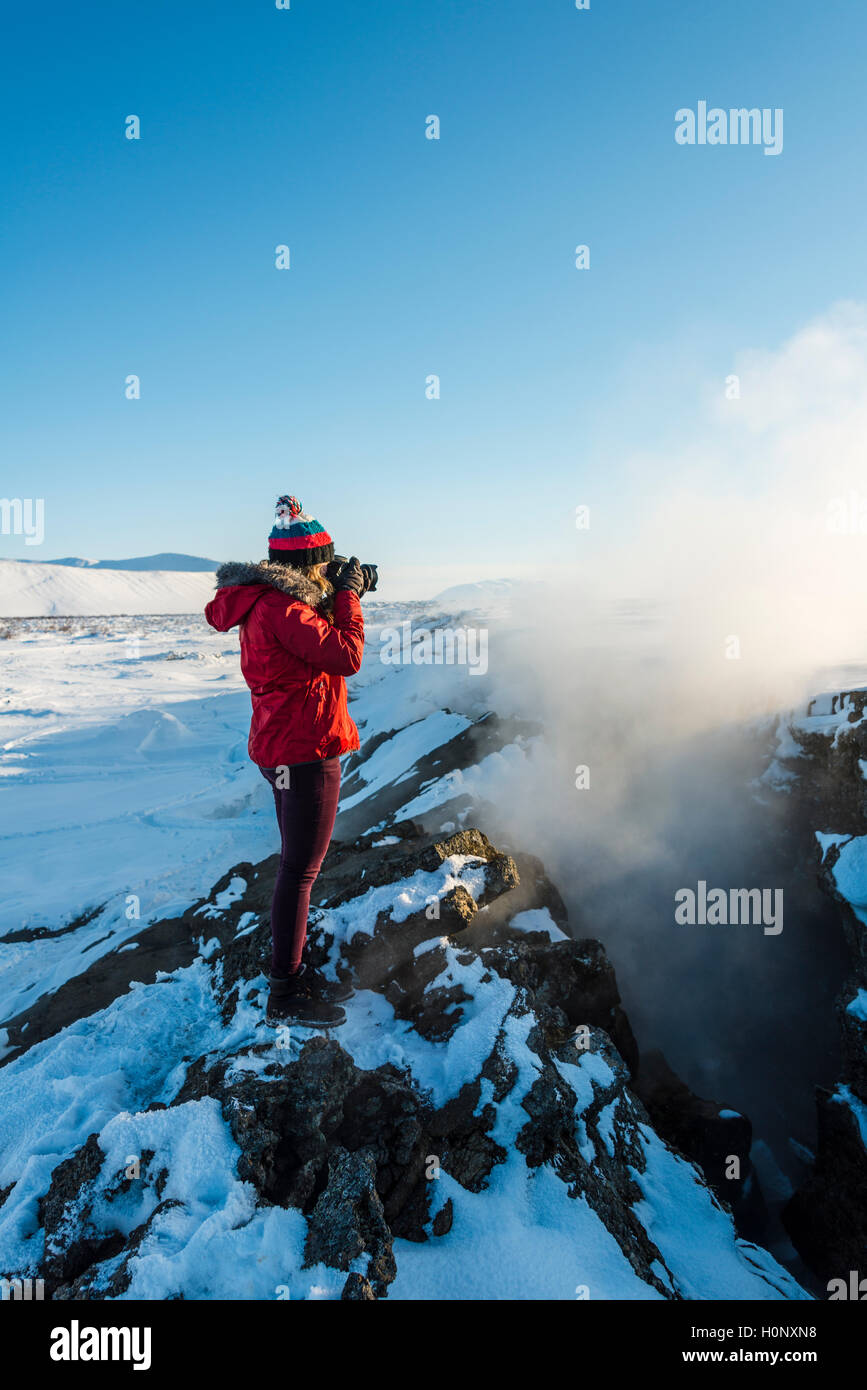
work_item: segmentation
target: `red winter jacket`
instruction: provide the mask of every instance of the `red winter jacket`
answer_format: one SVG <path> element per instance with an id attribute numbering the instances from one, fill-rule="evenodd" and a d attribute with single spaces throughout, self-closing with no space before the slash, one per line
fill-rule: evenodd
<path id="1" fill-rule="evenodd" d="M 314 609 L 322 594 L 308 578 L 286 566 L 263 562 L 256 564 L 227 564 L 217 572 L 218 592 L 204 610 L 211 627 L 224 632 L 240 624 L 241 668 L 251 692 L 253 713 L 248 745 L 249 755 L 257 765 L 270 768 L 339 755 L 360 748 L 357 728 L 349 715 L 344 677 L 359 671 L 363 653 L 363 620 L 358 596 L 348 590 L 336 593 L 332 625 Z"/>

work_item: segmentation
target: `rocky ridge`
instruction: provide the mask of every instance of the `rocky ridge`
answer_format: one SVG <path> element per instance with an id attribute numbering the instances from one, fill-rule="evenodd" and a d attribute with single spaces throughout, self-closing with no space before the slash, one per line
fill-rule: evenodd
<path id="1" fill-rule="evenodd" d="M 864 1270 L 867 1257 L 867 1210 L 863 1199 L 867 1186 L 867 783 L 863 774 L 867 761 L 867 689 L 830 691 L 809 701 L 805 716 L 784 724 L 778 761 L 786 786 L 796 798 L 800 815 L 813 832 L 816 846 L 816 871 L 823 887 L 838 906 L 850 955 L 850 971 L 837 1001 L 837 1015 L 842 1037 L 842 1074 L 834 1089 L 820 1088 L 817 1093 L 818 1140 L 814 1166 L 805 1184 L 793 1195 L 783 1218 L 795 1247 L 823 1282 L 847 1278 L 850 1270 Z"/>
<path id="2" fill-rule="evenodd" d="M 174 953 L 152 984 L 140 983 L 83 1022 L 102 1039 L 151 1015 L 158 1040 L 151 1079 L 136 1078 L 135 1105 L 114 1106 L 104 1125 L 0 1191 L 0 1254 L 10 1274 L 42 1277 L 52 1299 L 235 1297 L 706 1298 L 795 1299 L 808 1296 L 771 1256 L 736 1232 L 719 1166 L 725 1154 L 749 1152 L 749 1133 L 691 1094 L 657 1057 L 643 1065 L 601 944 L 567 937 L 564 907 L 538 860 L 500 853 L 475 827 L 439 837 L 401 822 L 332 846 L 317 887 L 310 950 L 319 967 L 356 984 L 347 1024 L 325 1036 L 299 1028 L 268 1030 L 262 1022 L 268 943 L 267 910 L 275 861 L 237 866 L 175 925 Z M 23 1028 L 18 1052 L 0 1074 L 39 1065 L 40 1043 L 28 1049 Z"/>

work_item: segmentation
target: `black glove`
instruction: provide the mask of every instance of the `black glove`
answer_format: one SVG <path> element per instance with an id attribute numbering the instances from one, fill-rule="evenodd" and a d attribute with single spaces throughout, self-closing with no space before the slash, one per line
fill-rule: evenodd
<path id="1" fill-rule="evenodd" d="M 337 582 L 339 577 L 348 563 L 347 558 L 341 555 L 335 555 L 326 568 L 326 577 L 335 590 L 339 587 Z M 361 592 L 361 596 L 369 592 L 376 591 L 378 580 L 378 566 L 371 564 L 361 564 L 361 569 L 364 582 Z"/>
<path id="2" fill-rule="evenodd" d="M 351 590 L 360 598 L 365 590 L 365 577 L 357 557 L 353 556 L 344 561 L 340 556 L 341 562 L 333 577 L 329 574 L 329 578 L 335 591 Z"/>
<path id="3" fill-rule="evenodd" d="M 325 576 L 333 588 L 335 582 L 343 567 L 347 562 L 347 557 L 336 554 L 326 566 Z"/>

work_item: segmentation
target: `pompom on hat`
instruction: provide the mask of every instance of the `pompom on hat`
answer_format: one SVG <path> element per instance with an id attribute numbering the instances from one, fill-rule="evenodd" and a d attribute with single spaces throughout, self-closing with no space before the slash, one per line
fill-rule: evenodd
<path id="1" fill-rule="evenodd" d="M 301 567 L 310 566 L 330 561 L 334 555 L 334 546 L 331 536 L 317 519 L 303 512 L 300 502 L 292 495 L 283 495 L 277 499 L 275 523 L 269 535 L 269 560 L 276 563 Z"/>

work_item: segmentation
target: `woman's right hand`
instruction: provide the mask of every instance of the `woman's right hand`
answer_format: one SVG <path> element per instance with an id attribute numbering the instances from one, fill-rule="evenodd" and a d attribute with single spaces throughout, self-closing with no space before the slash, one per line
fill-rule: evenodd
<path id="1" fill-rule="evenodd" d="M 365 590 L 365 577 L 357 557 L 353 556 L 343 563 L 338 573 L 332 581 L 334 591 L 350 590 L 360 597 Z"/>

